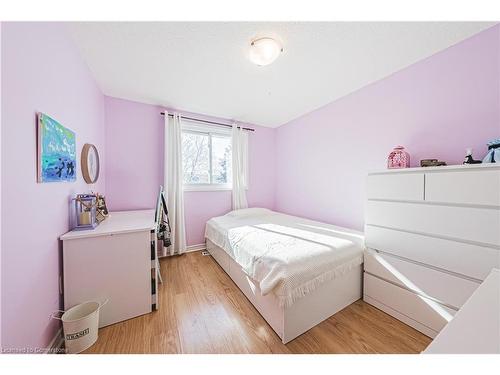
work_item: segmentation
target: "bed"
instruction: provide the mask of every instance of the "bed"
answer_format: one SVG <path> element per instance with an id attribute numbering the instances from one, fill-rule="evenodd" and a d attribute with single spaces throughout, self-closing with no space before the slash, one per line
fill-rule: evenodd
<path id="1" fill-rule="evenodd" d="M 364 243 L 363 233 L 348 229 L 293 216 L 283 214 L 262 208 L 250 208 L 233 211 L 223 216 L 212 218 L 207 222 L 205 234 L 207 250 L 241 290 L 281 339 L 283 343 L 287 343 L 360 298 L 362 294 L 362 270 Z"/>

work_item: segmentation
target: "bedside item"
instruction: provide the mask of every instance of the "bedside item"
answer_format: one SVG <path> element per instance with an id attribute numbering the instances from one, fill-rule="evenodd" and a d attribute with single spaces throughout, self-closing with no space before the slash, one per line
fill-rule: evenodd
<path id="1" fill-rule="evenodd" d="M 469 148 L 467 149 L 466 150 L 466 155 L 463 164 L 480 164 L 483 162 L 480 160 L 474 160 L 472 156 L 472 150 L 473 149 Z"/>
<path id="2" fill-rule="evenodd" d="M 500 162 L 500 138 L 498 138 L 487 143 L 488 148 L 488 152 L 484 159 L 483 158 L 483 163 L 493 163 Z"/>
<path id="3" fill-rule="evenodd" d="M 75 203 L 76 227 L 73 229 L 78 230 L 83 230 L 94 229 L 98 224 L 96 217 L 97 203 L 97 199 L 95 195 L 89 194 L 79 194 L 73 199 Z"/>
<path id="4" fill-rule="evenodd" d="M 406 152 L 403 146 L 396 146 L 390 154 L 389 153 L 387 167 L 390 169 L 409 168 L 410 166 L 410 156 L 408 152 Z"/>
<path id="5" fill-rule="evenodd" d="M 37 113 L 37 168 L 38 182 L 71 182 L 76 181 L 76 146 L 75 133 L 62 125 L 50 117 L 42 113 Z"/>
<path id="6" fill-rule="evenodd" d="M 99 155 L 97 149 L 94 145 L 90 144 L 84 144 L 81 155 L 81 163 L 82 173 L 85 181 L 89 184 L 93 184 L 98 180 L 100 167 L 99 159 Z"/>
<path id="7" fill-rule="evenodd" d="M 443 161 L 439 161 L 438 159 L 422 159 L 420 162 L 420 166 L 423 167 L 443 166 L 447 165 L 445 164 L 447 163 Z"/>

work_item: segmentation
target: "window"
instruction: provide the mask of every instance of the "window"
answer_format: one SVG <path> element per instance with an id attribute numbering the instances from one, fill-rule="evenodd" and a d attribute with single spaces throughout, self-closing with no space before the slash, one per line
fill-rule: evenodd
<path id="1" fill-rule="evenodd" d="M 232 182 L 231 165 L 232 160 L 231 139 L 231 130 L 212 126 L 207 126 L 183 119 L 182 143 L 183 181 L 186 190 L 218 190 L 231 189 Z"/>

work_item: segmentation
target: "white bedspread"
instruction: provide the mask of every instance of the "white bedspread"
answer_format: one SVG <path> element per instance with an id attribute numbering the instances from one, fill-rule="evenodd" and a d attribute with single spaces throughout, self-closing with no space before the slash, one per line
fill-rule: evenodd
<path id="1" fill-rule="evenodd" d="M 263 296 L 272 292 L 277 295 L 281 304 L 287 306 L 316 288 L 322 283 L 344 274 L 363 262 L 364 239 L 361 232 L 283 214 L 260 208 L 251 208 L 231 212 L 226 215 L 210 219 L 207 223 L 205 237 L 228 253 L 242 268 L 247 275 L 259 284 Z"/>

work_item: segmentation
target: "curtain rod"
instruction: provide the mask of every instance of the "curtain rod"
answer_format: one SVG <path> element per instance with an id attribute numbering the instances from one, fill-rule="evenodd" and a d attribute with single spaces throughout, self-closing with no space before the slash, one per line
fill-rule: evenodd
<path id="1" fill-rule="evenodd" d="M 189 117 L 183 116 L 180 117 L 188 120 L 200 122 L 205 123 L 213 124 L 232 128 L 232 125 L 216 122 L 207 120 L 203 120 Z M 244 130 L 251 131 L 255 131 L 255 129 L 237 126 L 240 128 Z M 165 114 L 165 112 L 161 112 L 160 114 L 164 116 Z M 168 116 L 173 117 L 173 114 L 170 114 L 169 112 Z"/>

